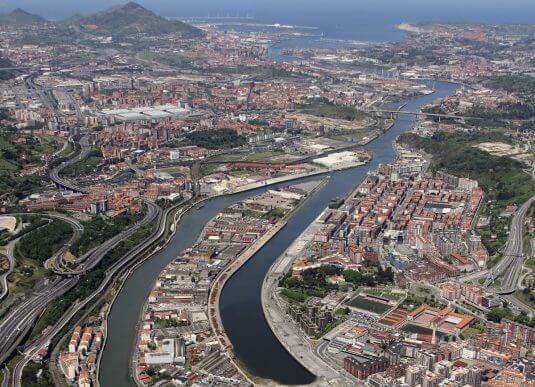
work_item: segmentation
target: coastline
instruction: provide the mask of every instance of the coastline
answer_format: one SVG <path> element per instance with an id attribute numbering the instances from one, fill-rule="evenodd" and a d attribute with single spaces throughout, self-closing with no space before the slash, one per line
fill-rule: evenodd
<path id="1" fill-rule="evenodd" d="M 424 32 L 424 30 L 411 23 L 407 22 L 401 22 L 403 23 L 396 24 L 395 27 L 396 29 L 407 32 L 412 33 L 420 33 Z"/>

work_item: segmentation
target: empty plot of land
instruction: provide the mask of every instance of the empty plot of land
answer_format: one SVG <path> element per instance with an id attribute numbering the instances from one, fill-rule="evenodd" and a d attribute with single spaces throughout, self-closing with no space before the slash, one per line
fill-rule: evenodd
<path id="1" fill-rule="evenodd" d="M 0 216 L 0 230 L 2 229 L 6 229 L 11 232 L 15 230 L 17 222 L 16 218 L 12 216 Z"/>
<path id="2" fill-rule="evenodd" d="M 502 157 L 506 156 L 522 160 L 528 159 L 531 157 L 530 153 L 526 151 L 523 147 L 516 145 L 512 145 L 504 143 L 498 142 L 483 142 L 474 146 L 493 155 Z"/>

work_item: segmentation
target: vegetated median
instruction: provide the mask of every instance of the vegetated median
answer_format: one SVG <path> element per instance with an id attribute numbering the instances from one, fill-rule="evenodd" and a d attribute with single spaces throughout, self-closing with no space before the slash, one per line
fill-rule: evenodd
<path id="1" fill-rule="evenodd" d="M 102 161 L 102 152 L 98 149 L 95 148 L 90 151 L 87 158 L 71 165 L 67 166 L 62 172 L 63 175 L 70 177 L 84 176 L 94 172 Z"/>
<path id="2" fill-rule="evenodd" d="M 406 133 L 400 136 L 398 141 L 413 148 L 421 149 L 428 154 L 432 155 L 431 167 L 432 171 L 442 170 L 456 176 L 471 178 L 478 181 L 486 194 L 487 204 L 481 213 L 489 218 L 489 224 L 480 228 L 483 243 L 491 256 L 497 253 L 507 239 L 507 234 L 510 218 L 505 218 L 500 215 L 507 206 L 513 204 L 520 205 L 531 197 L 535 191 L 535 181 L 523 170 L 525 166 L 520 162 L 507 157 L 494 156 L 473 146 L 483 142 L 494 141 L 509 142 L 509 139 L 499 132 L 472 132 L 450 133 L 439 131 L 429 137 L 421 137 L 413 133 Z"/>
<path id="3" fill-rule="evenodd" d="M 154 223 L 142 227 L 131 236 L 121 242 L 109 251 L 94 269 L 81 277 L 76 287 L 65 293 L 62 297 L 51 302 L 47 307 L 35 325 L 32 331 L 32 336 L 40 334 L 44 328 L 52 325 L 61 318 L 68 308 L 78 300 L 84 299 L 96 290 L 104 279 L 108 268 L 131 250 L 141 241 L 146 239 L 153 231 Z"/>
<path id="4" fill-rule="evenodd" d="M 79 240 L 74 243 L 70 250 L 72 254 L 79 257 L 94 248 L 115 236 L 133 225 L 144 217 L 146 211 L 141 211 L 135 214 L 127 211 L 111 218 L 96 217 L 88 221 L 82 222 L 84 229 L 83 233 Z"/>
<path id="5" fill-rule="evenodd" d="M 34 230 L 23 236 L 17 244 L 17 255 L 43 263 L 47 259 L 51 257 L 68 239 L 72 234 L 72 228 L 67 222 L 55 219 L 48 224 Z"/>
<path id="6" fill-rule="evenodd" d="M 156 223 L 152 223 L 142 227 L 128 238 L 122 241 L 108 252 L 95 268 L 90 272 L 83 275 L 77 285 L 66 293 L 60 298 L 55 300 L 50 303 L 36 322 L 29 335 L 30 339 L 34 339 L 41 335 L 46 328 L 54 325 L 69 309 L 76 302 L 84 299 L 93 293 L 100 285 L 105 278 L 106 272 L 110 267 L 139 244 L 139 241 L 145 240 L 154 230 L 159 225 Z M 48 369 L 48 365 L 45 363 L 42 368 L 36 369 L 35 367 L 25 368 L 22 375 L 23 381 L 31 382 L 35 377 L 32 372 L 42 370 L 44 377 L 43 385 L 50 385 L 51 375 Z M 66 335 L 71 326 L 67 325 L 57 334 L 51 340 L 50 348 L 54 348 L 58 344 L 62 337 Z M 98 304 L 90 304 L 77 312 L 71 319 L 71 321 L 77 321 L 80 317 L 98 305 Z"/>

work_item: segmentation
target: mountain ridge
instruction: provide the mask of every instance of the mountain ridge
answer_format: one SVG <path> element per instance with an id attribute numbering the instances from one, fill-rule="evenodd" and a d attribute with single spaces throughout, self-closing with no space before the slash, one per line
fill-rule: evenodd
<path id="1" fill-rule="evenodd" d="M 180 21 L 172 21 L 158 15 L 135 2 L 132 1 L 125 4 L 116 6 L 85 16 L 74 16 L 64 21 L 64 23 L 76 24 L 82 28 L 88 33 L 109 35 L 115 38 L 122 39 L 136 34 L 159 35 L 171 33 L 180 33 L 185 37 L 191 37 L 202 36 L 202 31 L 195 27 Z"/>
<path id="2" fill-rule="evenodd" d="M 48 22 L 47 20 L 40 15 L 32 14 L 19 7 L 8 13 L 0 14 L 0 25 L 19 25 L 42 24 Z"/>

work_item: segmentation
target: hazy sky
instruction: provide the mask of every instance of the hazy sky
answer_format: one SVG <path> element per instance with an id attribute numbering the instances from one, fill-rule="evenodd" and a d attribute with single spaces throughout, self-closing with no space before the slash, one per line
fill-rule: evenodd
<path id="1" fill-rule="evenodd" d="M 366 14 L 373 18 L 385 17 L 419 21 L 428 20 L 498 22 L 535 23 L 535 0 L 138 0 L 139 3 L 164 16 L 188 16 L 197 15 L 202 16 L 222 14 L 249 14 L 262 19 L 299 18 L 303 20 L 344 14 L 358 13 L 358 17 Z M 127 1 L 105 0 L 0 0 L 0 12 L 9 11 L 17 7 L 51 18 L 62 18 L 77 13 L 89 13 L 109 7 L 114 4 L 121 4 Z"/>

